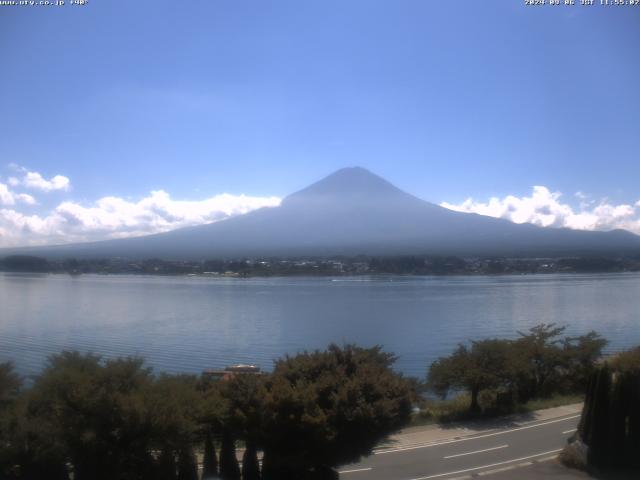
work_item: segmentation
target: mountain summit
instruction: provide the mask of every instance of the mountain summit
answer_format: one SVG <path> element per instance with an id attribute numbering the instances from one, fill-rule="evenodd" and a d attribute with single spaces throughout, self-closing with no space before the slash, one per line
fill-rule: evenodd
<path id="1" fill-rule="evenodd" d="M 401 190 L 384 179 L 360 167 L 340 169 L 319 181 L 285 198 L 279 207 L 264 208 L 219 222 L 141 237 L 62 246 L 22 249 L 21 253 L 54 257 L 106 257 L 194 259 L 264 256 L 391 255 L 406 254 L 448 255 L 545 256 L 640 253 L 640 237 L 625 231 L 595 232 L 539 227 L 529 224 L 517 224 L 501 219 L 452 211 L 420 199 Z"/>
<path id="2" fill-rule="evenodd" d="M 307 196 L 328 196 L 351 197 L 358 196 L 362 197 L 383 196 L 398 194 L 405 195 L 405 193 L 384 179 L 361 167 L 351 167 L 341 169 L 303 189 L 286 197 L 285 202 L 289 200 Z"/>

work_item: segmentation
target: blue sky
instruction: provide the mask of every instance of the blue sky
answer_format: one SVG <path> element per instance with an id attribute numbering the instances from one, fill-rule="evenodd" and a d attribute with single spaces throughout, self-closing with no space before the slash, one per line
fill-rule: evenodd
<path id="1" fill-rule="evenodd" d="M 521 1 L 450 2 L 420 1 L 156 1 L 90 0 L 86 6 L 42 7 L 0 7 L 0 68 L 4 87 L 0 91 L 0 181 L 16 195 L 32 195 L 34 202 L 15 202 L 0 207 L 44 222 L 63 201 L 88 210 L 105 197 L 136 203 L 160 190 L 175 200 L 198 202 L 221 194 L 282 197 L 343 166 L 363 165 L 423 199 L 458 205 L 469 197 L 487 206 L 491 197 L 533 198 L 532 186 L 544 186 L 577 212 L 600 205 L 637 207 L 640 170 L 640 7 L 525 6 Z M 45 181 L 59 174 L 70 180 L 69 188 L 39 190 L 25 183 L 26 172 L 38 172 Z M 28 243 L 37 226 L 22 222 L 20 242 Z M 583 192 L 592 203 L 581 207 L 576 192 Z M 60 229 L 54 240 L 65 241 L 65 229 Z M 5 220 L 4 235 L 12 227 Z"/>

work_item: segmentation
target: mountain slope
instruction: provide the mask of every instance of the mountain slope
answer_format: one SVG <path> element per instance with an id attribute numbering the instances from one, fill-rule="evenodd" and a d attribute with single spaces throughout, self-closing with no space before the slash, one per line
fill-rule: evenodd
<path id="1" fill-rule="evenodd" d="M 521 256 L 548 256 L 588 254 L 615 254 L 640 252 L 640 237 L 625 231 L 591 232 L 539 227 L 528 224 L 515 224 L 506 220 L 452 211 L 414 197 L 363 168 L 345 168 L 285 198 L 279 207 L 265 208 L 220 222 L 142 237 L 63 246 L 22 249 L 22 253 L 55 257 L 113 257 L 183 259 L 196 259 L 252 256 L 390 254 L 435 254 Z"/>

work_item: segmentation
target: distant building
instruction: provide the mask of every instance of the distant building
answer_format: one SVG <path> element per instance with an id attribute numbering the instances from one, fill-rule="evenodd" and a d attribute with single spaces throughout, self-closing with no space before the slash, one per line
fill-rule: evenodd
<path id="1" fill-rule="evenodd" d="M 228 366 L 221 370 L 210 369 L 203 371 L 203 375 L 204 375 L 216 380 L 228 380 L 238 375 L 264 375 L 259 366 L 243 364 L 238 364 L 236 365 Z"/>

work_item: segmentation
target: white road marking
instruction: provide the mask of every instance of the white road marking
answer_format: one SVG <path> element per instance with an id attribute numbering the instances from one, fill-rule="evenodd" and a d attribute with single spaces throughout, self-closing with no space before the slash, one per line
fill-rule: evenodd
<path id="1" fill-rule="evenodd" d="M 577 428 L 572 429 L 568 430 L 562 432 L 562 434 L 566 434 L 576 432 L 577 430 Z"/>
<path id="2" fill-rule="evenodd" d="M 459 457 L 469 455 L 486 452 L 501 449 L 506 448 L 510 445 L 505 444 L 500 446 L 475 451 L 471 452 L 457 454 L 453 455 L 445 456 L 444 459 L 456 458 Z"/>
<path id="3" fill-rule="evenodd" d="M 425 480 L 464 473 L 476 470 L 480 470 L 485 468 L 489 468 L 497 466 L 529 459 L 545 455 L 554 454 L 559 452 L 563 449 L 559 449 L 551 451 L 536 454 L 528 456 L 487 465 L 469 468 L 467 469 L 450 472 L 415 478 L 410 480 Z"/>
<path id="4" fill-rule="evenodd" d="M 348 470 L 339 471 L 338 473 L 341 474 L 354 473 L 359 472 L 370 471 L 373 469 L 369 467 L 370 468 L 364 468 Z"/>
<path id="5" fill-rule="evenodd" d="M 432 447 L 436 446 L 485 438 L 509 433 L 543 426 L 551 424 L 574 419 L 579 417 L 582 415 L 576 415 L 572 416 L 548 421 L 532 425 L 529 425 L 501 431 L 479 435 L 466 437 L 458 439 L 453 439 L 441 442 L 407 447 L 401 447 L 394 449 L 385 450 L 374 452 L 374 455 L 386 454 Z"/>

